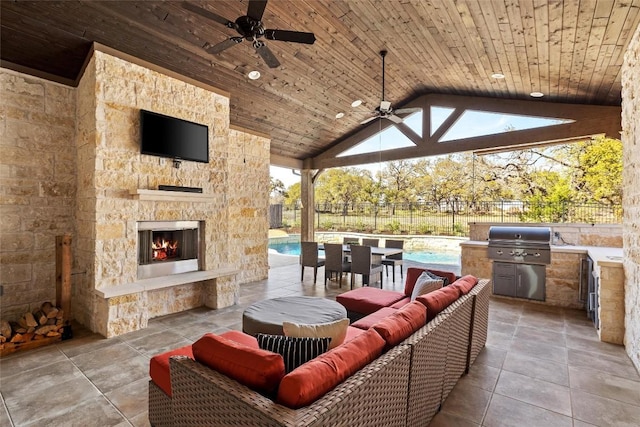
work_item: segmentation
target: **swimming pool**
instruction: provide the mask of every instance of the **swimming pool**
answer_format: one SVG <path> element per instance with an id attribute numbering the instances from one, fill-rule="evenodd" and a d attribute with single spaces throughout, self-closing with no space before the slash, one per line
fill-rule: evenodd
<path id="1" fill-rule="evenodd" d="M 410 261 L 434 264 L 447 264 L 460 265 L 460 257 L 458 254 L 448 253 L 443 253 L 424 251 L 405 251 L 403 254 L 403 258 Z M 269 248 L 281 254 L 300 256 L 300 242 L 270 242 L 268 246 Z M 321 251 L 321 256 L 323 255 Z"/>

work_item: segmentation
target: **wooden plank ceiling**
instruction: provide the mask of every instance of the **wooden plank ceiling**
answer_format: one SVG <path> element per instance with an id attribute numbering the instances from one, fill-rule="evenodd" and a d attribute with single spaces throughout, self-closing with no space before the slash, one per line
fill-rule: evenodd
<path id="1" fill-rule="evenodd" d="M 508 0 L 269 0 L 263 17 L 264 27 L 313 32 L 318 40 L 312 45 L 273 41 L 266 42 L 282 65 L 270 70 L 247 41 L 214 56 L 202 48 L 237 35 L 235 31 L 187 10 L 181 1 L 1 1 L 1 55 L 3 66 L 30 68 L 68 82 L 76 80 L 93 41 L 229 92 L 231 96 L 231 124 L 271 135 L 271 156 L 302 160 L 315 157 L 361 129 L 360 124 L 381 101 L 381 49 L 389 50 L 386 59 L 386 97 L 396 108 L 424 94 L 446 94 L 529 100 L 531 91 L 542 91 L 544 101 L 619 106 L 621 101 L 621 66 L 626 48 L 640 21 L 640 0 L 584 0 L 580 1 Z M 191 2 L 231 20 L 247 13 L 247 1 Z M 254 82 L 245 76 L 250 70 L 258 70 L 263 76 Z M 497 71 L 507 76 L 502 81 L 490 77 Z M 364 101 L 359 108 L 349 106 L 356 98 Z M 342 119 L 334 118 L 339 111 L 346 113 Z"/>

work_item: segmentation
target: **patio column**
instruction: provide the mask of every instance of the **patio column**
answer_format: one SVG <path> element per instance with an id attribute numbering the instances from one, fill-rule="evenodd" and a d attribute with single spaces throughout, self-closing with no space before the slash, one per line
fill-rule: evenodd
<path id="1" fill-rule="evenodd" d="M 309 169 L 301 169 L 301 199 L 302 203 L 301 216 L 301 241 L 314 241 L 315 231 L 314 222 L 315 206 L 314 193 L 313 170 Z"/>

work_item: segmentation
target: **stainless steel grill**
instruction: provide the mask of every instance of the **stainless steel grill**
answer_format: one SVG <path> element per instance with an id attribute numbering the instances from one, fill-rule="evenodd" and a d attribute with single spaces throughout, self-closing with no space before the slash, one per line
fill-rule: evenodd
<path id="1" fill-rule="evenodd" d="M 550 246 L 551 230 L 547 227 L 516 227 L 492 226 L 489 231 L 488 257 L 493 261 L 493 294 L 545 301 L 546 265 L 551 264 L 551 253 Z"/>
<path id="2" fill-rule="evenodd" d="M 551 264 L 550 240 L 551 236 L 551 231 L 549 227 L 519 227 L 491 226 L 489 232 L 489 237 L 488 254 L 489 258 L 496 261 L 520 263 L 535 264 Z"/>

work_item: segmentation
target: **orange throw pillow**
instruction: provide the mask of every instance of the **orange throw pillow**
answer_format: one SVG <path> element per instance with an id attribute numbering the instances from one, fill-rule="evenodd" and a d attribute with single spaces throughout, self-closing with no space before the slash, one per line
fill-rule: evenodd
<path id="1" fill-rule="evenodd" d="M 277 396 L 277 402 L 291 408 L 296 409 L 310 404 L 331 390 L 350 376 L 377 358 L 382 352 L 386 342 L 374 330 L 370 329 L 360 334 L 354 338 L 300 366 L 285 376 L 280 383 Z"/>
<path id="2" fill-rule="evenodd" d="M 413 301 L 376 323 L 372 328 L 381 335 L 389 347 L 397 345 L 413 333 L 426 324 L 427 312 L 425 305 L 415 301 Z"/>
<path id="3" fill-rule="evenodd" d="M 478 283 L 478 279 L 474 276 L 470 275 L 467 275 L 462 277 L 455 282 L 451 286 L 456 287 L 461 290 L 462 295 L 468 294 L 473 287 Z"/>
<path id="4" fill-rule="evenodd" d="M 451 286 L 447 286 L 424 295 L 418 296 L 415 300 L 425 305 L 427 310 L 427 322 L 433 319 L 438 314 L 461 296 L 461 292 L 459 288 Z"/>
<path id="5" fill-rule="evenodd" d="M 240 383 L 257 391 L 263 391 L 269 393 L 274 393 L 285 374 L 284 360 L 281 355 L 265 350 L 250 347 L 232 340 L 209 333 L 202 337 L 192 345 L 193 355 L 195 360 L 215 370 L 236 380 Z"/>

